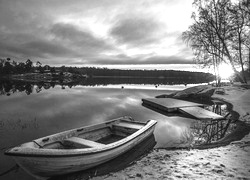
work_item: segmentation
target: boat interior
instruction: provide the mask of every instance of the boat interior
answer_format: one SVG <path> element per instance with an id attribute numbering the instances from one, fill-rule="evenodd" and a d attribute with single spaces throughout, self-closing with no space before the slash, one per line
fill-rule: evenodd
<path id="1" fill-rule="evenodd" d="M 143 127 L 147 123 L 137 122 L 133 122 L 126 120 L 115 121 L 110 123 L 106 123 L 92 126 L 80 128 L 60 133 L 42 138 L 33 141 L 33 142 L 37 148 L 50 149 L 71 149 L 92 148 L 99 148 L 103 147 L 108 144 L 113 143 L 120 140 L 125 138 L 134 133 Z"/>

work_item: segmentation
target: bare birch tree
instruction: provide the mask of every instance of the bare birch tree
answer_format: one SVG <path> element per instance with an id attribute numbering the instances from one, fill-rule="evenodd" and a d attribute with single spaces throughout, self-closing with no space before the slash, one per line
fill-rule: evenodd
<path id="1" fill-rule="evenodd" d="M 244 63 L 242 53 L 244 51 L 245 47 L 243 43 L 247 41 L 246 35 L 249 35 L 249 27 L 246 22 L 246 13 L 248 9 L 248 5 L 246 8 L 243 2 L 237 4 L 233 4 L 227 0 L 194 0 L 193 5 L 197 8 L 197 12 L 194 12 L 192 15 L 194 22 L 187 31 L 183 32 L 183 38 L 187 43 L 193 50 L 195 57 L 196 62 L 204 64 L 206 66 L 214 66 L 214 69 L 218 71 L 219 65 L 223 62 L 230 64 L 235 73 L 239 78 L 241 82 L 245 83 L 246 79 L 244 78 L 244 74 L 239 73 L 236 68 L 237 65 L 241 65 L 243 72 L 244 70 Z M 241 7 L 242 13 L 238 14 L 237 12 Z"/>

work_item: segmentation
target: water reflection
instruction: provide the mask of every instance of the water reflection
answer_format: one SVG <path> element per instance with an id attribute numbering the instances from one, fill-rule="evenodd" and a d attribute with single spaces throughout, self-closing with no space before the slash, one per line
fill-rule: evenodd
<path id="1" fill-rule="evenodd" d="M 197 122 L 193 124 L 191 128 L 193 132 L 194 136 L 193 146 L 194 145 L 196 146 L 201 145 L 205 145 L 210 144 L 217 141 L 222 139 L 223 138 L 227 135 L 233 132 L 234 129 L 235 131 L 236 124 L 231 121 L 233 120 L 229 119 L 224 119 L 226 120 L 221 120 L 205 121 Z"/>
<path id="2" fill-rule="evenodd" d="M 227 120 L 200 121 L 185 118 L 177 117 L 171 117 L 178 121 L 185 120 L 185 126 L 176 126 L 167 122 L 169 121 L 163 122 L 160 121 L 156 128 L 155 134 L 157 143 L 156 148 L 172 149 L 185 148 L 190 148 L 194 147 L 196 148 L 203 147 L 205 145 L 211 145 L 216 142 L 218 142 L 234 131 L 237 125 L 231 119 Z"/>
<path id="3" fill-rule="evenodd" d="M 77 86 L 73 88 L 66 88 L 62 90 L 61 86 L 56 86 L 45 91 L 41 91 L 30 96 L 23 93 L 15 93 L 15 95 L 9 96 L 0 96 L 0 120 L 1 124 L 0 133 L 1 138 L 0 143 L 1 154 L 0 155 L 0 174 L 13 167 L 16 163 L 10 157 L 2 155 L 6 149 L 31 140 L 41 137 L 77 127 L 99 123 L 111 119 L 127 115 L 132 116 L 135 120 L 146 121 L 149 119 L 155 119 L 161 121 L 168 121 L 165 116 L 141 106 L 141 99 L 146 98 L 153 97 L 159 94 L 163 93 L 158 90 L 128 89 L 93 88 L 88 88 L 81 86 Z M 23 170 L 19 168 L 18 171 L 12 171 L 0 177 L 0 179 L 11 179 L 15 180 L 20 179 L 25 179 L 30 180 L 34 178 L 26 174 Z M 184 122 L 179 124 L 174 121 L 169 120 L 169 126 L 175 127 L 181 125 L 184 127 Z M 160 133 L 154 136 L 159 140 L 164 140 L 164 138 L 157 137 Z M 164 90 L 164 94 L 172 91 Z M 170 136 L 165 134 L 163 135 Z"/>
<path id="4" fill-rule="evenodd" d="M 8 130 L 25 129 L 38 129 L 39 127 L 38 123 L 36 119 L 35 117 L 35 119 L 27 121 L 20 119 L 1 119 L 0 122 L 0 131 L 3 130 Z"/>
<path id="5" fill-rule="evenodd" d="M 172 92 L 165 89 L 161 92 L 160 88 L 155 89 L 97 88 L 87 88 L 84 86 L 75 86 L 71 88 L 66 87 L 62 90 L 62 85 L 37 84 L 33 84 L 33 88 L 22 84 L 15 86 L 11 85 L 12 88 L 4 89 L 5 93 L 9 89 L 9 92 L 15 92 L 15 94 L 8 96 L 0 96 L 0 148 L 1 152 L 0 157 L 0 174 L 7 171 L 9 172 L 0 177 L 0 179 L 10 179 L 15 180 L 20 179 L 33 180 L 34 178 L 26 174 L 23 170 L 19 168 L 9 171 L 8 170 L 15 166 L 15 162 L 10 157 L 2 155 L 7 148 L 41 137 L 77 127 L 99 123 L 111 119 L 128 115 L 139 121 L 146 121 L 149 119 L 154 119 L 158 121 L 154 134 L 157 143 L 155 147 L 189 147 L 195 138 L 192 133 L 197 131 L 202 132 L 206 125 L 202 126 L 193 125 L 194 120 L 188 118 L 176 116 L 167 116 L 151 110 L 141 105 L 141 99 L 150 98 L 154 97 L 160 94 L 164 94 Z M 24 87 L 29 87 L 27 92 L 33 92 L 33 96 L 28 96 L 23 93 L 17 93 Z M 38 89 L 46 89 L 46 91 L 41 91 Z M 223 126 L 225 131 L 226 122 Z M 33 91 L 28 90 L 33 89 Z"/>
<path id="6" fill-rule="evenodd" d="M 157 143 L 155 147 L 156 148 L 172 149 L 175 148 L 185 148 L 190 147 L 193 141 L 193 133 L 191 128 L 190 130 L 191 125 L 193 124 L 195 120 L 193 119 L 186 118 L 175 116 L 177 117 L 167 117 L 161 120 L 159 120 L 155 129 L 155 135 Z"/>
<path id="7" fill-rule="evenodd" d="M 208 106 L 205 108 L 224 117 L 224 119 L 222 120 L 210 120 L 194 122 L 191 127 L 192 131 L 194 135 L 193 145 L 198 147 L 199 146 L 213 144 L 211 143 L 217 142 L 233 132 L 234 131 L 236 127 L 236 123 L 232 120 L 231 115 L 228 111 L 227 109 L 227 105 L 223 102 L 218 100 L 212 100 L 213 104 L 214 105 Z"/>
<path id="8" fill-rule="evenodd" d="M 7 80 L 3 81 L 4 80 L 0 81 L 0 95 L 5 95 L 9 96 L 12 94 L 20 92 L 24 92 L 28 95 L 29 95 L 35 92 L 38 93 L 42 91 L 42 89 L 46 89 L 53 88 L 56 84 L 52 82 L 48 83 L 42 82 L 36 82 L 18 81 L 9 81 Z M 71 87 L 70 84 L 69 87 Z M 63 84 L 62 86 L 64 86 Z"/>
<path id="9" fill-rule="evenodd" d="M 167 86 L 169 88 L 174 85 L 180 85 L 182 89 L 183 88 L 187 86 L 187 84 L 198 84 L 203 83 L 205 82 L 190 80 L 189 78 L 187 81 L 182 79 L 174 78 L 176 79 L 170 79 L 148 78 L 95 78 L 87 78 L 80 81 L 69 82 L 65 83 L 61 82 L 45 81 L 36 81 L 6 80 L 1 80 L 0 78 L 0 95 L 5 95 L 9 96 L 15 93 L 20 92 L 24 92 L 28 95 L 41 92 L 43 90 L 47 90 L 51 88 L 54 88 L 56 85 L 61 87 L 61 89 L 70 88 L 75 87 L 80 85 L 86 87 L 101 87 L 99 86 L 106 87 L 113 87 L 117 88 L 118 87 L 122 89 L 129 87 L 132 84 L 134 89 L 135 85 L 143 85 L 143 86 L 147 85 L 151 88 L 160 89 Z"/>
<path id="10" fill-rule="evenodd" d="M 177 111 L 173 113 L 169 113 L 167 112 L 142 103 L 142 107 L 143 106 L 154 111 L 162 114 L 166 116 L 166 121 L 158 121 L 158 125 L 157 125 L 155 134 L 157 142 L 156 148 L 161 148 L 170 149 L 177 148 L 206 147 L 203 145 L 210 145 L 221 140 L 225 137 L 230 134 L 234 131 L 236 127 L 236 123 L 231 118 L 231 114 L 227 111 L 227 106 L 224 102 L 217 100 L 211 100 L 209 101 L 205 101 L 210 103 L 210 105 L 206 104 L 205 109 L 206 109 L 223 116 L 225 118 L 222 120 L 205 120 L 189 119 L 187 115 Z M 175 124 L 170 122 L 175 120 Z M 205 102 L 196 101 L 199 103 L 203 103 Z M 184 121 L 184 125 L 180 124 Z"/>

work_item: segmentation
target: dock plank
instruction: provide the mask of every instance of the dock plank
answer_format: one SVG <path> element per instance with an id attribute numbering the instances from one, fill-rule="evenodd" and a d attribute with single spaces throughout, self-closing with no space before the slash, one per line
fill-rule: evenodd
<path id="1" fill-rule="evenodd" d="M 190 115 L 198 119 L 203 120 L 219 120 L 224 119 L 224 117 L 215 113 L 199 107 L 182 107 L 184 108 L 179 108 L 179 110 L 183 113 Z"/>
<path id="2" fill-rule="evenodd" d="M 195 103 L 187 101 L 180 100 L 171 98 L 151 98 L 147 99 L 142 99 L 143 103 L 153 107 L 164 111 L 171 112 L 178 111 L 179 108 L 186 107 L 201 107 L 205 106 L 203 104 Z"/>

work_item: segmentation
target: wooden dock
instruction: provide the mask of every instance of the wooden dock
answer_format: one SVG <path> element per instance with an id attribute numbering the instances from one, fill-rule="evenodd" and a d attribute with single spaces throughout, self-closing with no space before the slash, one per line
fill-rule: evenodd
<path id="1" fill-rule="evenodd" d="M 184 113 L 185 114 L 189 115 L 197 119 L 202 120 L 220 120 L 225 119 L 224 117 L 213 112 L 199 107 L 185 107 L 183 108 L 179 108 L 180 112 Z"/>
<path id="2" fill-rule="evenodd" d="M 164 112 L 168 113 L 179 112 L 188 116 L 201 120 L 220 120 L 225 119 L 224 117 L 215 113 L 202 108 L 204 105 L 202 104 L 185 101 L 171 98 L 152 98 L 148 99 L 142 99 L 143 103 L 144 104 L 149 107 L 152 107 L 153 109 L 157 109 Z"/>
<path id="3" fill-rule="evenodd" d="M 157 108 L 164 111 L 171 112 L 178 111 L 179 108 L 186 107 L 192 107 L 196 106 L 200 107 L 204 107 L 204 105 L 202 104 L 195 103 L 181 100 L 170 98 L 151 98 L 149 99 L 142 99 L 143 103 L 149 106 L 151 106 L 155 108 Z"/>

